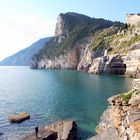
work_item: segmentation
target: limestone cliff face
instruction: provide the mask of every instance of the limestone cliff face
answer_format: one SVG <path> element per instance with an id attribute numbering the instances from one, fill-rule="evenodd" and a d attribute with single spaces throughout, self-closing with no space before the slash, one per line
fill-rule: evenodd
<path id="1" fill-rule="evenodd" d="M 133 89 L 127 93 L 125 93 L 113 96 L 112 97 L 108 99 L 109 105 L 108 109 L 104 112 L 101 118 L 101 120 L 99 124 L 96 128 L 97 135 L 89 139 L 90 140 L 139 140 L 140 138 L 140 79 L 135 79 L 133 82 Z"/>
<path id="2" fill-rule="evenodd" d="M 55 30 L 55 34 L 54 38 L 50 40 L 48 44 L 37 54 L 34 56 L 33 61 L 31 67 L 34 68 L 38 68 L 67 69 L 74 69 L 76 70 L 78 65 L 82 58 L 85 50 L 89 45 L 91 41 L 92 36 L 96 31 L 111 27 L 116 23 L 113 22 L 108 20 L 91 18 L 85 15 L 74 13 L 64 13 L 66 14 L 61 14 L 58 16 Z"/>
<path id="3" fill-rule="evenodd" d="M 68 28 L 67 27 L 63 14 L 60 14 L 57 19 L 57 21 L 55 31 L 55 42 L 61 43 L 61 42 L 69 36 Z"/>
<path id="4" fill-rule="evenodd" d="M 49 59 L 45 59 L 45 58 L 38 62 L 37 65 L 38 68 L 54 69 L 75 69 L 77 68 L 78 60 L 78 54 L 76 53 L 79 53 L 75 50 L 72 51 L 66 54 L 59 55 L 59 56 L 54 58 L 53 60 Z"/>
<path id="5" fill-rule="evenodd" d="M 79 71 L 83 71 L 96 74 L 105 73 L 121 75 L 124 75 L 132 77 L 140 77 L 140 27 L 137 23 L 140 21 L 139 14 L 133 15 L 127 15 L 127 23 L 133 23 L 126 27 L 120 23 L 115 23 L 101 19 L 96 19 L 86 16 L 74 13 L 67 13 L 65 14 L 60 14 L 57 19 L 55 34 L 54 38 L 40 51 L 34 59 L 32 65 L 33 68 L 40 68 L 63 69 L 74 69 Z M 135 21 L 136 23 L 132 22 Z"/>
<path id="6" fill-rule="evenodd" d="M 75 44 L 74 49 L 69 52 L 61 54 L 62 55 L 56 56 L 56 57 L 52 59 L 44 58 L 39 61 L 38 61 L 34 59 L 33 63 L 32 61 L 32 66 L 34 66 L 34 68 L 38 68 L 53 69 L 75 69 L 73 70 L 77 69 L 77 67 L 84 54 L 85 50 L 86 47 L 90 44 L 91 38 L 87 37 L 88 38 L 85 38 Z"/>

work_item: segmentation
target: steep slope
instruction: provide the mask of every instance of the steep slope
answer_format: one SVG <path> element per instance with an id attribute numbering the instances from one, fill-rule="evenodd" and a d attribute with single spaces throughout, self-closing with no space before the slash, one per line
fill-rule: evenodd
<path id="1" fill-rule="evenodd" d="M 40 68 L 63 69 L 76 69 L 79 71 L 85 71 L 91 73 L 107 73 L 111 74 L 124 75 L 132 77 L 140 77 L 140 18 L 140 14 L 127 14 L 126 19 L 127 24 L 123 24 L 119 22 L 112 22 L 107 20 L 91 18 L 87 16 L 79 14 L 73 13 L 68 13 L 64 14 L 59 14 L 56 25 L 55 37 L 42 49 L 41 49 L 37 55 L 34 55 L 33 60 L 31 67 L 36 68 Z"/>
<path id="2" fill-rule="evenodd" d="M 9 66 L 26 66 L 31 64 L 32 59 L 33 55 L 35 55 L 51 38 L 52 37 L 49 37 L 41 39 L 34 43 L 30 46 L 20 51 L 13 55 L 6 58 L 2 61 L 1 60 L 0 65 Z"/>
<path id="3" fill-rule="evenodd" d="M 33 57 L 33 62 L 31 67 L 36 68 L 46 68 L 65 69 L 77 69 L 77 66 L 81 59 L 81 56 L 87 44 L 88 44 L 92 41 L 91 38 L 97 31 L 114 26 L 112 25 L 117 26 L 121 25 L 121 23 L 115 23 L 111 21 L 100 19 L 91 18 L 87 16 L 75 13 L 68 13 L 64 14 L 60 14 L 58 17 L 56 25 L 55 36 L 44 48 L 40 50 L 38 54 Z"/>
<path id="4" fill-rule="evenodd" d="M 85 51 L 81 61 L 78 66 L 78 70 L 82 71 L 86 71 L 90 73 L 107 73 L 111 74 L 124 75 L 132 77 L 140 77 L 140 32 L 140 28 L 139 24 L 135 24 L 130 25 L 126 24 L 125 26 L 120 28 L 115 34 L 109 35 L 111 34 L 106 35 L 106 31 L 110 31 L 106 29 L 101 32 L 97 33 L 96 37 L 94 37 L 94 41 L 87 47 Z"/>

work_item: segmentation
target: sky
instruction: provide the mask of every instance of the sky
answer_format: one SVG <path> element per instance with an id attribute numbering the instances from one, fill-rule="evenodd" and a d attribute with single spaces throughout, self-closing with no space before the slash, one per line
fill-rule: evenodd
<path id="1" fill-rule="evenodd" d="M 87 15 L 91 17 L 108 19 L 114 21 L 120 21 L 125 22 L 125 17 L 126 13 L 140 13 L 140 0 L 68 0 L 13 0 L 0 0 L 0 60 L 4 59 L 4 58 L 13 54 L 20 50 L 25 48 L 29 46 L 33 43 L 41 38 L 47 37 L 49 36 L 53 36 L 54 34 L 57 17 L 60 13 L 73 12 L 79 13 Z"/>

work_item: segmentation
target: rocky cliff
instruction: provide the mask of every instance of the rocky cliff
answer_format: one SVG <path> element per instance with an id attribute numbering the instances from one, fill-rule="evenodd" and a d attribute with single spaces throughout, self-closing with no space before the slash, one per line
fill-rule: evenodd
<path id="1" fill-rule="evenodd" d="M 132 77 L 139 77 L 140 75 L 139 64 L 140 66 L 140 28 L 139 24 L 137 24 L 140 20 L 138 15 L 127 15 L 127 22 L 131 23 L 133 24 L 123 24 L 119 22 L 113 22 L 102 19 L 91 18 L 87 16 L 79 14 L 73 13 L 68 13 L 64 14 L 59 14 L 56 25 L 55 36 L 38 54 L 33 57 L 32 68 L 40 68 L 63 69 L 75 69 L 79 71 L 85 71 L 91 73 L 105 73 L 121 75 L 126 75 Z M 136 23 L 134 22 L 135 16 L 137 16 Z"/>
<path id="2" fill-rule="evenodd" d="M 100 123 L 99 124 L 96 128 L 97 135 L 91 138 L 88 139 L 91 140 L 139 140 L 140 138 L 140 79 L 135 79 L 133 82 L 133 89 L 127 93 L 124 93 L 113 96 L 112 97 L 108 99 L 109 105 L 108 109 L 105 111 L 101 117 Z"/>
<path id="3" fill-rule="evenodd" d="M 47 126 L 43 127 L 39 129 L 39 134 L 37 138 L 35 135 L 35 133 L 32 134 L 24 138 L 23 140 L 78 140 L 78 137 L 77 126 L 75 122 L 76 121 L 70 120 L 60 120 L 62 121 L 57 121 Z"/>
<path id="4" fill-rule="evenodd" d="M 60 14 L 57 19 L 56 27 L 55 32 L 55 41 L 59 43 L 60 43 L 65 39 L 68 37 L 69 37 L 69 33 L 66 22 L 65 22 L 63 18 L 63 14 Z"/>
<path id="5" fill-rule="evenodd" d="M 107 73 L 111 74 L 124 75 L 132 77 L 138 77 L 140 76 L 140 72 L 139 68 L 140 64 L 140 27 L 137 25 L 129 26 L 127 25 L 126 27 L 120 28 L 118 30 L 113 29 L 114 33 L 110 34 L 111 35 L 106 35 L 106 32 L 110 33 L 112 31 L 108 31 L 111 29 L 105 29 L 101 32 L 97 34 L 96 39 L 94 36 L 93 41 L 88 47 L 87 47 L 82 59 L 78 66 L 78 70 L 82 71 L 86 71 L 90 73 Z"/>
<path id="6" fill-rule="evenodd" d="M 60 14 L 57 19 L 56 27 L 55 32 L 55 36 L 38 54 L 34 56 L 32 66 L 30 67 L 37 68 L 42 68 L 63 69 L 77 69 L 77 67 L 82 58 L 85 53 L 85 49 L 92 43 L 93 37 L 97 31 L 112 27 L 118 24 L 118 27 L 123 24 L 119 23 L 117 23 L 117 24 L 111 21 L 100 19 L 91 18 L 87 16 L 75 13 L 67 13 L 65 14 Z"/>

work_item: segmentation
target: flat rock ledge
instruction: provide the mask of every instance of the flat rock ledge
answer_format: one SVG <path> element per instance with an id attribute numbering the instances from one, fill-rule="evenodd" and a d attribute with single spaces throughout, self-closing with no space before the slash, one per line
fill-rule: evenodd
<path id="1" fill-rule="evenodd" d="M 35 133 L 33 133 L 25 137 L 23 140 L 77 140 L 77 126 L 75 122 L 76 121 L 70 120 L 60 120 L 62 121 L 58 121 L 51 124 L 47 126 L 39 128 L 39 130 L 38 137 L 35 136 Z"/>

